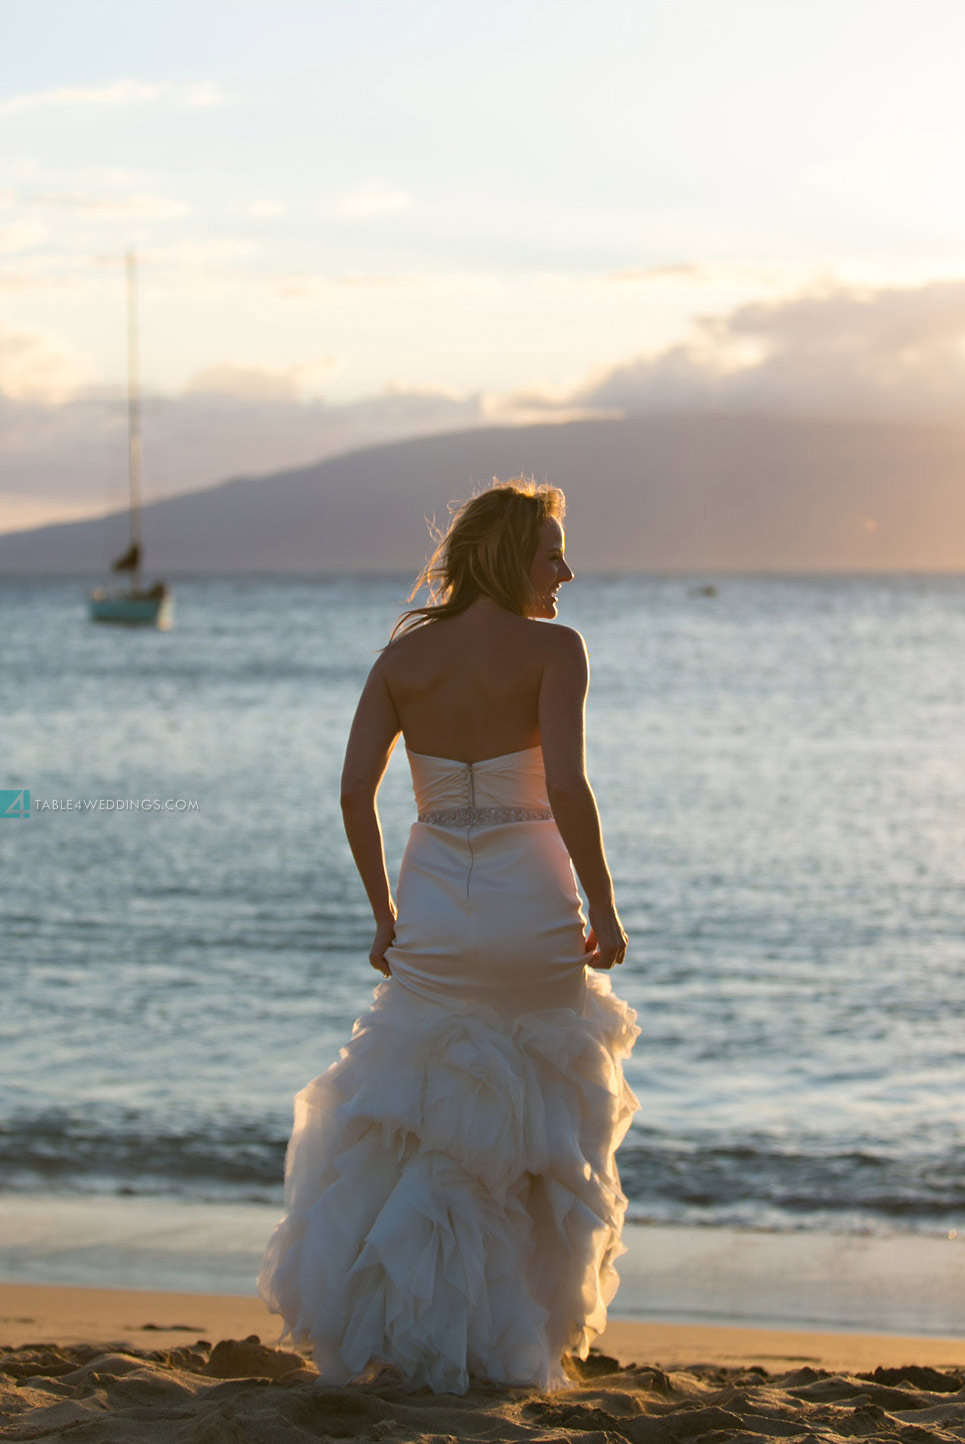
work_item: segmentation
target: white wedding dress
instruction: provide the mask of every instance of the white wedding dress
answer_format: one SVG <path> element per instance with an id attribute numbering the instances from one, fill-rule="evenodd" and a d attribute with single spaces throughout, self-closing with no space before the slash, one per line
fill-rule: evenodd
<path id="1" fill-rule="evenodd" d="M 286 1215 L 271 1237 L 259 1276 L 259 1291 L 296 1341 L 310 1341 L 323 1380 L 342 1384 L 380 1365 L 393 1365 L 405 1379 L 440 1392 L 465 1392 L 471 1378 L 551 1388 L 566 1386 L 561 1354 L 586 1355 L 615 1292 L 625 1206 L 613 1157 L 637 1106 L 621 1069 L 637 1035 L 634 1013 L 612 993 L 608 974 L 585 968 L 584 924 L 570 859 L 549 810 L 539 747 L 470 764 L 408 752 L 420 820 L 412 828 L 398 883 L 398 924 L 388 959 L 391 971 L 335 1064 L 298 1094 L 286 1165 Z"/>

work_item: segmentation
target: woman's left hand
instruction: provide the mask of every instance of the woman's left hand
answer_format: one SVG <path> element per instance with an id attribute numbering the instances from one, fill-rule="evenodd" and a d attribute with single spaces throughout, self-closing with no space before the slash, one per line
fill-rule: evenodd
<path id="1" fill-rule="evenodd" d="M 391 918 L 378 925 L 369 956 L 370 965 L 387 978 L 391 975 L 391 969 L 385 955 L 386 951 L 393 945 L 395 933 L 395 919 Z"/>
<path id="2" fill-rule="evenodd" d="M 586 965 L 603 971 L 623 963 L 628 945 L 628 939 L 614 905 L 610 904 L 596 908 L 591 904 L 588 909 L 590 925 L 585 942 L 585 950 L 589 954 Z"/>

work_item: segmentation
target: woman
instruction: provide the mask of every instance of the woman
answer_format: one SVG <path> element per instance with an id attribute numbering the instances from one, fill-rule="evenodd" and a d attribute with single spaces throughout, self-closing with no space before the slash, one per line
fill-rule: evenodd
<path id="1" fill-rule="evenodd" d="M 613 1157 L 637 1105 L 620 1067 L 636 1036 L 633 1013 L 614 996 L 604 971 L 623 961 L 627 943 L 614 901 L 595 801 L 584 771 L 583 720 L 588 671 L 583 639 L 572 629 L 536 625 L 556 617 L 559 588 L 574 577 L 564 557 L 564 495 L 554 488 L 520 481 L 491 488 L 462 506 L 418 582 L 430 587 L 430 605 L 406 612 L 367 680 L 351 730 L 343 769 L 342 804 L 346 833 L 377 924 L 369 961 L 386 978 L 337 1063 L 299 1094 L 286 1167 L 286 1217 L 274 1232 L 258 1281 L 263 1296 L 296 1340 L 310 1339 L 322 1378 L 342 1383 L 382 1364 L 438 1392 L 464 1392 L 471 1378 L 563 1388 L 562 1354 L 584 1355 L 606 1321 L 625 1206 Z M 388 881 L 375 796 L 399 735 L 405 739 L 418 809 L 400 872 L 397 909 Z M 573 868 L 588 898 L 587 934 Z"/>

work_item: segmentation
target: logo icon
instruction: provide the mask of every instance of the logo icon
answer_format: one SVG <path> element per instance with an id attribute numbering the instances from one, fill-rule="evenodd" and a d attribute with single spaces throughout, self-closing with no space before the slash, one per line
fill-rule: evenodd
<path id="1" fill-rule="evenodd" d="M 30 819 L 30 790 L 0 789 L 0 819 L 7 818 Z"/>

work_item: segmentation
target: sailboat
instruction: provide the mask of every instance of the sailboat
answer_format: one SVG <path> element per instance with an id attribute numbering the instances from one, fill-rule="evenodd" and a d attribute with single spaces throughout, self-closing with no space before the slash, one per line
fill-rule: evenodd
<path id="1" fill-rule="evenodd" d="M 112 572 L 129 575 L 130 585 L 124 589 L 95 588 L 89 595 L 89 616 L 93 621 L 136 625 L 150 625 L 165 629 L 171 625 L 173 605 L 170 589 L 160 580 L 147 589 L 142 583 L 143 548 L 141 538 L 141 452 L 138 354 L 136 261 L 133 251 L 128 251 L 126 259 L 128 335 L 128 423 L 130 544 L 123 554 L 112 563 Z"/>

